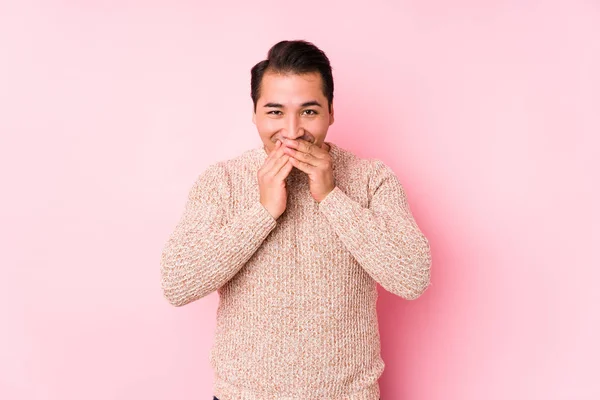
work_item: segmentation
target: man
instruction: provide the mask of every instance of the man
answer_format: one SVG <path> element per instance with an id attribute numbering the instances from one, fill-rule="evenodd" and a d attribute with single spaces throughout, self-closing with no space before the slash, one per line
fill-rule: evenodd
<path id="1" fill-rule="evenodd" d="M 254 106 L 252 118 L 263 144 L 232 159 L 211 164 L 197 179 L 190 191 L 184 213 L 164 248 L 161 260 L 162 287 L 166 298 L 175 306 L 182 306 L 217 291 L 220 299 L 217 314 L 217 326 L 210 361 L 215 373 L 214 396 L 221 400 L 317 399 L 340 400 L 378 400 L 380 395 L 378 380 L 384 370 L 376 310 L 377 284 L 404 299 L 417 299 L 429 286 L 431 257 L 429 243 L 418 227 L 410 211 L 403 188 L 391 169 L 380 160 L 361 158 L 325 139 L 329 126 L 334 122 L 333 81 L 329 60 L 321 50 L 306 41 L 281 41 L 268 50 L 268 58 L 251 69 L 251 94 Z"/>

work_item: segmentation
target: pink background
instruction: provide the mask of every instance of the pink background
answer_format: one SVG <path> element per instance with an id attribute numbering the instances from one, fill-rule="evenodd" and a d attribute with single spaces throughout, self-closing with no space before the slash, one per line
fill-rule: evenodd
<path id="1" fill-rule="evenodd" d="M 181 214 L 191 183 L 206 166 L 260 144 L 251 116 L 249 68 L 264 58 L 269 47 L 281 39 L 308 39 L 326 51 L 334 67 L 336 119 L 326 138 L 361 156 L 380 158 L 394 168 L 404 185 L 413 213 L 433 248 L 432 285 L 422 297 L 410 303 L 380 289 L 379 312 L 385 370 L 380 382 L 384 400 L 599 399 L 599 223 L 600 6 L 595 1 L 397 1 L 341 2 L 49 1 L 0 1 L 0 170 L 1 176 L 0 399 L 89 400 L 112 399 L 212 399 L 212 371 L 209 364 L 218 295 L 214 293 L 188 306 L 174 309 L 162 296 L 159 283 L 159 259 L 162 247 Z"/>

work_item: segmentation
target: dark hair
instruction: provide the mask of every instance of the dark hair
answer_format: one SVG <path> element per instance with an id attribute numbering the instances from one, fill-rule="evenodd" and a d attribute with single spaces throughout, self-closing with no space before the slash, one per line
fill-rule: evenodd
<path id="1" fill-rule="evenodd" d="M 315 72 L 320 73 L 323 84 L 322 91 L 328 101 L 329 110 L 330 112 L 333 99 L 334 84 L 332 74 L 332 69 L 328 58 L 324 52 L 311 43 L 303 40 L 295 40 L 293 41 L 281 41 L 271 47 L 268 52 L 267 59 L 256 64 L 251 70 L 251 95 L 254 105 L 254 111 L 256 111 L 257 102 L 260 95 L 260 88 L 263 76 L 265 72 L 270 71 L 280 73 L 290 73 L 299 74 Z"/>

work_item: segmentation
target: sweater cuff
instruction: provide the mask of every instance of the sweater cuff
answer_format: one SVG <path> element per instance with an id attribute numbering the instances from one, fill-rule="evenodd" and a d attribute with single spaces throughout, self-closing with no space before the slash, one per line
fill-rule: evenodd
<path id="1" fill-rule="evenodd" d="M 277 223 L 276 220 L 261 203 L 257 200 L 250 208 L 248 211 L 249 219 L 250 220 L 245 222 L 253 221 L 251 223 L 256 231 L 259 237 L 265 237 L 268 233 L 274 229 Z"/>
<path id="2" fill-rule="evenodd" d="M 345 222 L 352 223 L 355 215 L 362 207 L 361 205 L 352 199 L 337 186 L 335 186 L 333 190 L 319 203 L 319 210 L 326 215 L 330 222 L 339 223 L 343 223 Z"/>

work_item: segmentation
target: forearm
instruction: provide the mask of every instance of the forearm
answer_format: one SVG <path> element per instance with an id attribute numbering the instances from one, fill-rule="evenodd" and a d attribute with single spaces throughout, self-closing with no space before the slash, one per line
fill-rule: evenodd
<path id="1" fill-rule="evenodd" d="M 333 191 L 320 203 L 320 211 L 324 214 L 347 249 L 372 278 L 388 291 L 406 299 L 414 299 L 420 296 L 430 283 L 430 275 L 431 255 L 429 243 L 418 227 L 410 213 L 397 214 L 390 218 L 386 215 L 378 215 L 370 209 L 362 207 L 359 203 L 347 196 L 339 187 L 335 187 Z"/>
<path id="2" fill-rule="evenodd" d="M 164 295 L 174 306 L 181 306 L 203 297 L 222 286 L 234 276 L 257 250 L 276 225 L 276 221 L 258 201 L 228 223 L 215 229 L 207 228 L 197 228 L 201 221 L 196 221 L 190 216 L 177 226 L 164 247 L 161 259 L 161 279 Z"/>

